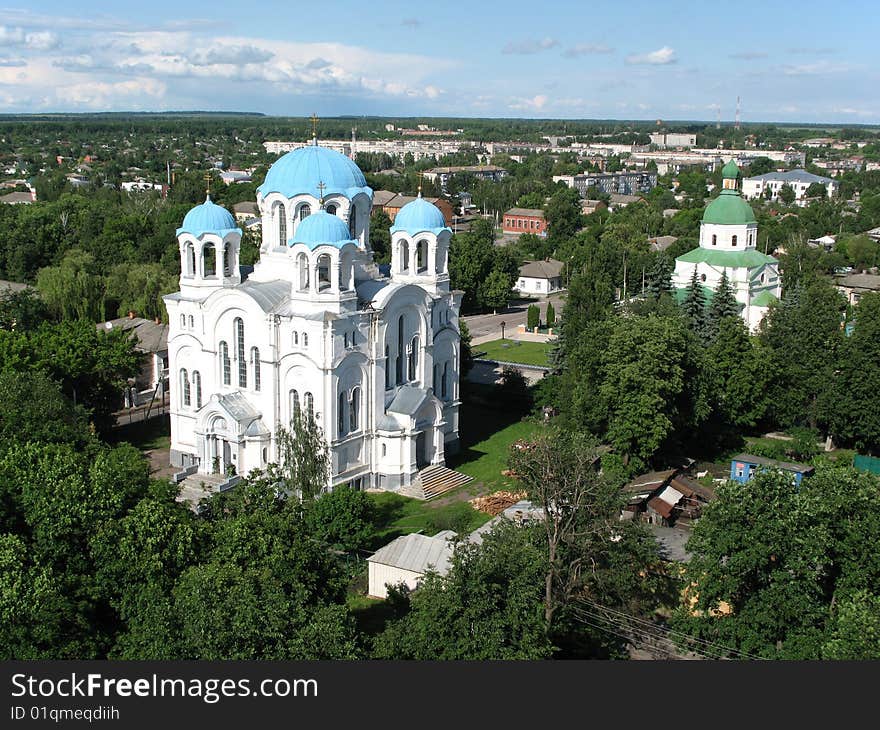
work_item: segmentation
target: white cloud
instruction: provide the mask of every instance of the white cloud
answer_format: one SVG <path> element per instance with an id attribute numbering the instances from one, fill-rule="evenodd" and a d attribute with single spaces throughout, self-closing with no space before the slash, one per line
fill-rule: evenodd
<path id="1" fill-rule="evenodd" d="M 637 65 L 664 65 L 677 62 L 677 58 L 674 49 L 668 46 L 665 46 L 657 50 L 642 54 L 632 54 L 626 57 L 626 64 Z"/>
<path id="2" fill-rule="evenodd" d="M 502 54 L 531 55 L 559 46 L 559 40 L 547 37 L 540 40 L 511 41 L 507 43 L 502 50 Z"/>
<path id="3" fill-rule="evenodd" d="M 7 46 L 22 47 L 34 50 L 43 51 L 52 49 L 57 47 L 60 43 L 58 36 L 54 33 L 50 31 L 26 32 L 20 27 L 10 27 L 5 25 L 0 27 L 0 45 Z"/>
<path id="4" fill-rule="evenodd" d="M 507 106 L 511 109 L 517 110 L 540 111 L 546 106 L 548 99 L 547 95 L 540 95 L 540 94 L 530 98 L 516 98 Z"/>
<path id="5" fill-rule="evenodd" d="M 853 70 L 853 67 L 848 64 L 842 63 L 832 63 L 824 60 L 811 63 L 792 65 L 784 65 L 781 70 L 785 75 L 790 76 L 817 75 L 833 73 L 839 73 Z"/>

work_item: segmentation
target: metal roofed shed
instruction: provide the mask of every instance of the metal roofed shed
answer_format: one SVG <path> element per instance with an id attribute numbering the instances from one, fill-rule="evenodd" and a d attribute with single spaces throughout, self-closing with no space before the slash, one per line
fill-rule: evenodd
<path id="1" fill-rule="evenodd" d="M 413 590 L 428 570 L 433 570 L 442 576 L 448 572 L 454 548 L 451 538 L 455 538 L 455 533 L 447 530 L 430 537 L 420 534 L 410 534 L 399 537 L 379 550 L 367 559 L 369 566 L 369 595 L 378 598 L 387 598 L 387 585 L 397 585 L 403 583 Z"/>

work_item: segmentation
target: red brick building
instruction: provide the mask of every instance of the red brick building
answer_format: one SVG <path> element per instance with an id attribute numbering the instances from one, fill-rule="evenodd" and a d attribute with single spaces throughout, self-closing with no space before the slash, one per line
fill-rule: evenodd
<path id="1" fill-rule="evenodd" d="M 546 236 L 547 225 L 545 220 L 543 211 L 538 209 L 512 208 L 504 213 L 502 228 L 503 232 L 515 234 L 530 233 L 541 236 Z"/>

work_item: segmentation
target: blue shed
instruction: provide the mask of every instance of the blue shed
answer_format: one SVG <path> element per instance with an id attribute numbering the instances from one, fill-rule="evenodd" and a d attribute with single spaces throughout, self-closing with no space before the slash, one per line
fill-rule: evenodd
<path id="1" fill-rule="evenodd" d="M 774 469 L 788 472 L 794 475 L 795 484 L 799 486 L 803 478 L 814 474 L 814 467 L 800 463 L 786 462 L 750 454 L 739 454 L 731 458 L 730 479 L 740 483 L 744 483 L 750 480 L 761 469 Z"/>

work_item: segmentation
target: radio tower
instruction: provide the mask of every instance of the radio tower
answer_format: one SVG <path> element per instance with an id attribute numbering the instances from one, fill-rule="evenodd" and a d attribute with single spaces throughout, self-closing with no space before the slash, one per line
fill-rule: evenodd
<path id="1" fill-rule="evenodd" d="M 737 100 L 735 119 L 735 129 L 738 130 L 740 129 L 740 98 L 738 95 Z"/>

